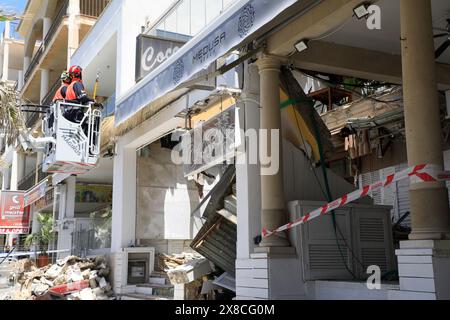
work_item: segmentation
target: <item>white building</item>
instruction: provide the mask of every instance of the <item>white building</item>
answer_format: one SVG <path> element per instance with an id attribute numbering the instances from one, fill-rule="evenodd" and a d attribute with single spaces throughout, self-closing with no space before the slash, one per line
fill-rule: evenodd
<path id="1" fill-rule="evenodd" d="M 432 28 L 443 28 L 439 19 L 449 8 L 447 1 L 391 0 L 372 1 L 382 9 L 382 30 L 370 30 L 365 19 L 354 18 L 354 10 L 361 2 L 357 0 L 338 1 L 184 0 L 172 2 L 160 18 L 153 20 L 154 2 L 133 0 L 113 0 L 71 57 L 71 63 L 84 67 L 85 85 L 90 88 L 100 74 L 99 95 L 112 103 L 106 109 L 107 121 L 114 122 L 114 138 L 107 141 L 108 156 L 113 158 L 113 169 L 101 162 L 97 170 L 113 180 L 111 259 L 114 290 L 123 297 L 142 298 L 139 294 L 171 290 L 167 283 L 154 283 L 155 254 L 195 250 L 211 261 L 230 280 L 236 299 L 449 299 L 448 259 L 450 222 L 448 191 L 443 183 L 425 182 L 411 185 L 412 234 L 395 253 L 392 239 L 390 207 L 373 206 L 373 200 L 364 198 L 329 215 L 308 222 L 309 211 L 322 207 L 326 202 L 354 191 L 355 187 L 329 169 L 314 168 L 321 158 L 329 159 L 333 152 L 328 140 L 328 132 L 305 94 L 307 71 L 403 84 L 408 165 L 431 164 L 444 169 L 437 90 L 449 90 L 449 51 L 435 60 L 432 53 L 440 43 L 433 43 Z M 203 128 L 234 128 L 230 138 L 234 144 L 218 143 L 225 153 L 195 166 L 183 166 L 172 162 L 174 139 L 180 132 L 194 135 Z M 248 160 L 259 144 L 238 130 L 282 130 L 269 148 L 272 155 L 279 155 L 279 170 L 267 175 L 267 166 L 258 162 L 224 166 L 227 159 Z M 398 283 L 383 283 L 378 290 L 369 290 L 365 281 L 370 266 L 377 266 L 381 272 L 398 271 Z M 304 226 L 265 237 L 264 233 L 301 218 L 306 221 Z M 184 299 L 184 292 L 182 286 L 174 288 L 174 298 Z M 327 179 L 331 195 L 324 191 Z M 202 151 L 214 143 L 208 140 Z"/>

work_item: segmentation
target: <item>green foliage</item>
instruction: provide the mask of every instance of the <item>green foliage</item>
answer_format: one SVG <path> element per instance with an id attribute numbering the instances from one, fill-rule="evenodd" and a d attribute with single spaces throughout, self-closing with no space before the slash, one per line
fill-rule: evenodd
<path id="1" fill-rule="evenodd" d="M 12 144 L 17 138 L 21 129 L 25 128 L 25 124 L 21 112 L 19 108 L 20 104 L 20 100 L 16 91 L 5 83 L 0 81 L 0 134 L 5 138 L 8 145 Z"/>
<path id="2" fill-rule="evenodd" d="M 38 219 L 39 225 L 39 229 L 36 233 L 31 234 L 26 238 L 25 245 L 28 246 L 32 245 L 36 245 L 45 253 L 46 250 L 49 244 L 55 239 L 55 235 L 53 231 L 53 218 L 51 214 L 39 214 Z"/>

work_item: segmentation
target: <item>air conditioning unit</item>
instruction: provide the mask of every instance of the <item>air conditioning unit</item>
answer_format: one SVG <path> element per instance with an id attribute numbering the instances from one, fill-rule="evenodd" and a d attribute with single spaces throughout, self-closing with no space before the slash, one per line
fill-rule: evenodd
<path id="1" fill-rule="evenodd" d="M 382 274 L 396 269 L 391 222 L 391 207 L 352 204 L 335 211 L 336 232 L 331 213 L 311 221 L 306 224 L 291 230 L 289 234 L 291 242 L 296 248 L 299 255 L 304 281 L 321 280 L 354 280 L 353 274 L 358 280 L 368 279 L 367 268 L 374 265 L 380 267 Z M 310 212 L 324 205 L 324 203 L 307 201 L 295 201 L 289 203 L 290 221 L 294 221 L 304 216 Z"/>

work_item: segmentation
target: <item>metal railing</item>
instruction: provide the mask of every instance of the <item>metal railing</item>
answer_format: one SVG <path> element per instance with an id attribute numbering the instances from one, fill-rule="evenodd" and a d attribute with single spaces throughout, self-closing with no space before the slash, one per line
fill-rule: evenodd
<path id="1" fill-rule="evenodd" d="M 80 14 L 85 16 L 92 17 L 96 18 L 99 17 L 106 7 L 109 4 L 110 0 L 80 0 Z"/>
<path id="2" fill-rule="evenodd" d="M 24 76 L 24 82 L 26 83 L 33 72 L 37 66 L 38 66 L 47 46 L 53 38 L 58 28 L 61 24 L 64 18 L 67 14 L 68 4 L 69 6 L 69 0 L 66 0 L 63 4 L 60 9 L 56 15 L 52 24 L 50 28 L 40 46 L 38 50 L 34 56 Z"/>
<path id="3" fill-rule="evenodd" d="M 20 181 L 19 180 L 18 188 L 19 190 L 26 191 L 30 189 L 34 186 L 36 185 L 36 170 L 33 170 Z M 41 181 L 48 176 L 50 175 L 48 174 L 43 172 L 42 169 L 42 165 L 41 163 L 38 167 L 37 171 L 38 177 L 38 182 Z"/>
<path id="4" fill-rule="evenodd" d="M 44 44 L 43 42 L 34 56 L 24 76 L 24 82 L 26 83 L 34 70 L 39 65 L 41 57 L 43 56 L 44 50 Z"/>

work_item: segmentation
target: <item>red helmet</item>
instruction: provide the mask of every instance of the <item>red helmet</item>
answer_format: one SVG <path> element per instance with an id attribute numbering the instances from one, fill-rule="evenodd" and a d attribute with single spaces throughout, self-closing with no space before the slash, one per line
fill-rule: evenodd
<path id="1" fill-rule="evenodd" d="M 72 78 L 76 78 L 81 79 L 82 77 L 82 68 L 79 66 L 75 66 L 77 65 L 70 67 L 69 72 L 69 74 Z"/>

